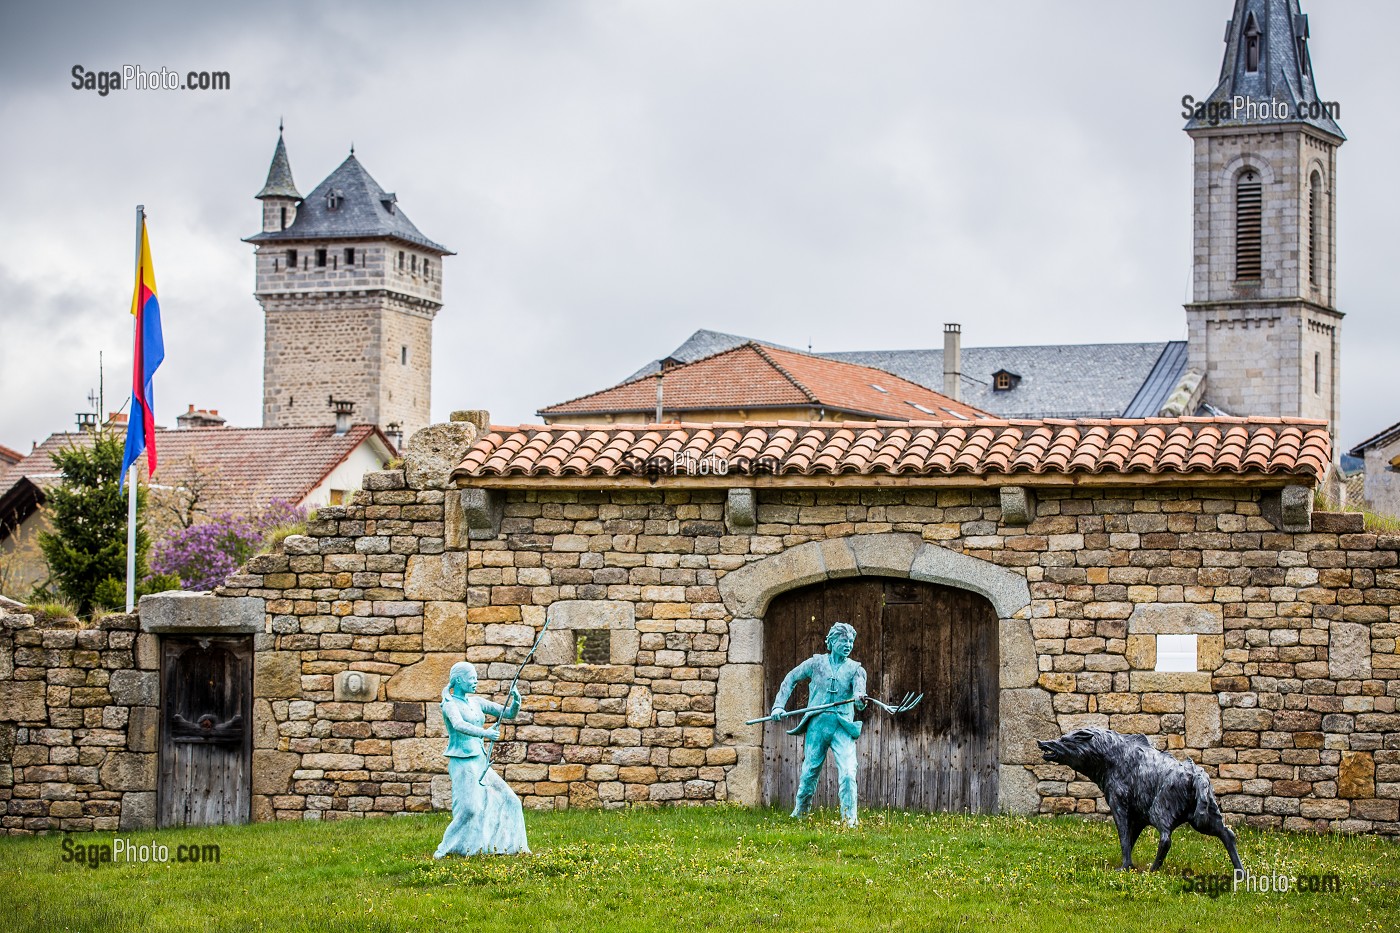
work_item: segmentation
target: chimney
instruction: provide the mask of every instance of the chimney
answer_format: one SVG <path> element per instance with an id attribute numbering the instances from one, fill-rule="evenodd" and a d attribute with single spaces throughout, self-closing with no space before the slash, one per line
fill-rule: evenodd
<path id="1" fill-rule="evenodd" d="M 352 422 L 354 402 L 346 400 L 337 400 L 328 395 L 328 406 L 335 412 L 335 435 L 343 435 L 349 432 Z"/>
<path id="2" fill-rule="evenodd" d="M 225 423 L 226 419 L 218 415 L 218 409 L 205 410 L 196 408 L 193 404 L 189 404 L 187 412 L 177 416 L 177 429 L 184 429 L 222 427 Z"/>
<path id="3" fill-rule="evenodd" d="M 961 346 L 960 323 L 947 323 L 944 327 L 943 376 L 943 394 L 957 401 L 961 401 Z"/>
<path id="4" fill-rule="evenodd" d="M 403 441 L 403 432 L 401 422 L 389 422 L 385 427 L 385 433 L 387 437 L 396 450 L 402 449 Z"/>

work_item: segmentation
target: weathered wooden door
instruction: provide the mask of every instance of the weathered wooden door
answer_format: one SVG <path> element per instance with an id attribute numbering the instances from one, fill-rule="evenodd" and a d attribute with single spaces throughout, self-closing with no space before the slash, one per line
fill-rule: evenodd
<path id="1" fill-rule="evenodd" d="M 251 792 L 251 637 L 165 636 L 162 644 L 162 721 L 158 802 L 160 826 L 191 826 L 245 823 L 249 820 Z"/>
<path id="2" fill-rule="evenodd" d="M 865 724 L 858 742 L 860 806 L 933 811 L 995 812 L 997 799 L 998 723 L 998 618 L 989 602 L 975 593 L 932 584 L 879 578 L 852 578 L 825 582 L 783 594 L 771 603 L 764 624 L 765 709 L 769 709 L 785 674 L 801 661 L 825 650 L 824 637 L 834 621 L 848 621 L 858 632 L 852 657 L 865 666 L 868 694 L 895 703 L 908 691 L 925 695 L 917 709 L 892 717 L 872 707 L 857 715 Z M 802 760 L 802 740 L 785 732 L 798 721 L 793 719 L 764 725 L 764 802 L 788 808 L 793 802 Z M 834 764 L 828 759 L 815 800 L 818 806 L 838 806 Z M 798 708 L 805 703 L 805 687 L 798 687 L 787 707 Z"/>

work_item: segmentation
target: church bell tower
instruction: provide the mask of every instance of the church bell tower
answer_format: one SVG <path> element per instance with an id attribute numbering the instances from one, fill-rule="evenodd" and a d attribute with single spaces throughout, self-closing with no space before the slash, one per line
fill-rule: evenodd
<path id="1" fill-rule="evenodd" d="M 1335 442 L 1340 408 L 1340 340 L 1343 315 L 1336 307 L 1336 153 L 1346 139 L 1336 121 L 1340 108 L 1318 98 L 1309 49 L 1310 28 L 1297 0 L 1237 0 L 1226 30 L 1226 47 L 1218 86 L 1207 100 L 1196 105 L 1185 129 L 1194 144 L 1193 301 L 1187 305 L 1189 366 L 1205 375 L 1204 396 L 1209 404 L 1229 414 L 1327 419 Z"/>

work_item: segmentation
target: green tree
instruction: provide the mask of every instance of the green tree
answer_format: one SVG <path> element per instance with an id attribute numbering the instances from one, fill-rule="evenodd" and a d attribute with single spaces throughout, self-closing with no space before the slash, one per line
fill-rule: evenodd
<path id="1" fill-rule="evenodd" d="M 91 444 L 75 443 L 51 455 L 62 476 L 60 483 L 46 492 L 46 505 L 54 531 L 41 533 L 38 543 L 50 568 L 50 584 L 58 595 L 73 603 L 82 615 L 96 608 L 123 609 L 125 592 L 127 520 L 125 494 L 119 488 L 124 439 L 115 432 L 103 430 L 93 435 Z M 149 544 L 141 516 L 146 489 L 138 485 L 138 515 L 136 539 L 136 572 L 142 593 L 168 588 L 168 578 L 145 579 Z"/>

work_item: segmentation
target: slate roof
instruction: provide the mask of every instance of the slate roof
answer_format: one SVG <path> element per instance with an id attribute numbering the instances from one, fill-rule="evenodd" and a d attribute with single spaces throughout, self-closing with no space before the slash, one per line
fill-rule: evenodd
<path id="1" fill-rule="evenodd" d="M 220 427 L 157 431 L 158 468 L 153 482 L 166 485 L 182 485 L 195 470 L 213 478 L 205 505 L 210 511 L 253 512 L 275 498 L 299 503 L 362 443 L 376 444 L 387 458 L 394 448 L 375 425 L 354 425 L 345 435 L 335 435 L 332 425 L 313 427 L 259 428 Z M 49 454 L 70 445 L 91 443 L 91 433 L 59 433 L 50 436 L 22 461 L 0 472 L 0 496 L 12 488 L 22 477 L 43 485 L 59 478 Z M 147 461 L 144 455 L 138 460 L 138 472 L 144 477 Z"/>
<path id="2" fill-rule="evenodd" d="M 1264 418 L 1144 419 L 950 422 L 790 423 L 494 427 L 466 453 L 452 477 L 463 481 L 514 476 L 557 479 L 579 477 L 654 477 L 678 459 L 728 463 L 728 482 L 736 475 L 819 476 L 851 475 L 944 476 L 1143 474 L 1164 478 L 1286 475 L 1321 481 L 1330 464 L 1330 441 L 1325 421 Z"/>
<path id="3" fill-rule="evenodd" d="M 245 242 L 286 241 L 313 239 L 390 238 L 401 240 L 443 255 L 453 255 L 451 250 L 425 237 L 396 204 L 395 196 L 386 192 L 369 174 L 353 153 L 302 201 L 292 224 L 283 230 L 264 232 L 245 238 Z M 334 193 L 340 196 L 336 206 L 331 208 L 327 197 Z"/>
<path id="4" fill-rule="evenodd" d="M 281 132 L 279 130 L 279 136 L 264 187 L 255 197 L 259 199 L 271 197 L 286 197 L 302 199 L 294 183 L 284 142 Z"/>
<path id="5" fill-rule="evenodd" d="M 961 400 L 966 404 L 1002 418 L 1102 418 L 1155 416 L 1184 374 L 1187 362 L 1186 341 L 1140 343 L 1005 347 L 962 347 Z M 828 352 L 814 355 L 876 368 L 939 392 L 943 386 L 942 349 L 919 349 Z M 697 331 L 669 355 L 678 361 L 689 362 L 751 342 L 781 349 L 790 348 L 737 335 L 703 329 Z M 997 391 L 992 388 L 992 374 L 1003 369 L 1023 377 L 1013 390 Z M 628 383 L 659 370 L 661 361 L 656 359 L 628 377 Z"/>
<path id="6" fill-rule="evenodd" d="M 1125 415 L 1131 405 L 1139 416 L 1155 416 L 1185 368 L 1185 352 L 1165 365 L 1156 380 L 1152 380 L 1165 353 L 1176 343 L 1184 351 L 1185 342 L 1100 344 L 961 348 L 962 401 L 1002 418 L 1111 418 Z M 834 352 L 824 356 L 879 368 L 924 385 L 943 385 L 943 353 L 941 349 Z M 1022 377 L 1012 389 L 1000 391 L 993 388 L 992 374 L 1002 369 Z M 1139 397 L 1150 381 L 1154 389 Z"/>
<path id="7" fill-rule="evenodd" d="M 1396 423 L 1369 437 L 1357 444 L 1348 452 L 1348 456 L 1364 459 L 1365 451 L 1373 447 L 1386 445 L 1400 436 L 1400 423 Z"/>
<path id="8" fill-rule="evenodd" d="M 750 341 L 741 345 L 664 371 L 663 388 L 664 412 L 679 413 L 731 409 L 820 408 L 849 415 L 907 421 L 933 418 L 978 419 L 986 413 L 920 385 L 879 370 Z M 653 374 L 539 411 L 541 417 L 564 418 L 593 413 L 650 414 L 654 417 L 658 376 Z"/>
<path id="9" fill-rule="evenodd" d="M 1227 105 L 1236 95 L 1262 102 L 1277 100 L 1289 104 L 1289 117 L 1236 118 L 1232 115 L 1220 120 L 1216 126 L 1250 126 L 1305 123 L 1343 140 L 1345 135 L 1332 117 L 1325 114 L 1297 116 L 1298 104 L 1319 102 L 1307 41 L 1309 34 L 1308 17 L 1302 14 L 1297 0 L 1237 0 L 1226 33 L 1226 47 L 1218 85 L 1206 101 Z M 1245 29 L 1252 16 L 1260 31 L 1261 48 L 1258 69 L 1252 73 L 1247 70 Z M 1213 128 L 1209 120 L 1193 117 L 1186 124 L 1186 130 Z"/>

